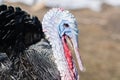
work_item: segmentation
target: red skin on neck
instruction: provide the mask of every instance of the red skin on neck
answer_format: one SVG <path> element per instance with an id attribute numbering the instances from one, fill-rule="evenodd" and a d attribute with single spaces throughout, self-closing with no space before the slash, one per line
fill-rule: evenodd
<path id="1" fill-rule="evenodd" d="M 62 41 L 65 54 L 66 59 L 69 67 L 69 70 L 71 74 L 72 80 L 76 79 L 75 78 L 75 74 L 73 70 L 73 64 L 71 52 L 68 46 L 64 35 L 62 38 Z"/>

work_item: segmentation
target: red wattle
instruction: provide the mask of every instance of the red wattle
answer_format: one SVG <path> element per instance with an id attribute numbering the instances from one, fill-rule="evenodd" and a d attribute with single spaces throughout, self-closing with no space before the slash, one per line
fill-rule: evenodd
<path id="1" fill-rule="evenodd" d="M 67 60 L 70 72 L 74 80 L 75 76 L 73 69 L 73 64 L 71 52 L 66 42 L 65 37 L 64 35 L 62 39 L 63 45 L 63 46 L 65 54 L 66 60 Z"/>

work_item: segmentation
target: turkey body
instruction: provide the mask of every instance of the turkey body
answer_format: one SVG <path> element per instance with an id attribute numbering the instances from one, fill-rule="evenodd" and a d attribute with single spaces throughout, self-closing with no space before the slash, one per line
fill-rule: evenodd
<path id="1" fill-rule="evenodd" d="M 0 74 L 1 72 L 0 76 L 0 80 L 60 80 L 59 72 L 56 67 L 55 63 L 52 61 L 54 61 L 54 57 L 52 60 L 53 55 L 52 54 L 51 46 L 45 41 L 47 40 L 42 39 L 42 41 L 40 41 L 40 42 L 29 47 L 29 49 L 26 49 L 24 52 L 16 53 L 20 55 L 14 55 L 15 51 L 14 53 L 12 52 L 11 58 L 7 57 L 7 54 L 3 53 L 1 53 L 1 57 L 3 58 L 3 60 L 1 59 L 1 63 L 2 65 L 0 67 L 0 71 L 1 69 Z M 3 57 L 4 56 L 6 57 Z"/>
<path id="2" fill-rule="evenodd" d="M 52 48 L 48 41 L 44 38 L 44 34 L 42 31 L 42 27 L 40 22 L 37 17 L 32 17 L 26 12 L 17 7 L 15 8 L 14 8 L 11 6 L 1 5 L 0 8 L 0 80 L 60 80 L 60 74 L 58 70 L 54 61 L 53 53 L 51 48 Z"/>

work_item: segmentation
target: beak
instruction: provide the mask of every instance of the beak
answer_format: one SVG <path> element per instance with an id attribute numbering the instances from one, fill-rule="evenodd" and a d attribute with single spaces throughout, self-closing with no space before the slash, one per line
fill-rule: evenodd
<path id="1" fill-rule="evenodd" d="M 77 59 L 78 66 L 81 72 L 82 70 L 84 73 L 85 69 L 83 66 L 81 58 L 79 51 L 78 40 L 78 36 L 76 35 L 72 35 L 71 39 L 70 37 L 74 50 L 76 59 Z"/>

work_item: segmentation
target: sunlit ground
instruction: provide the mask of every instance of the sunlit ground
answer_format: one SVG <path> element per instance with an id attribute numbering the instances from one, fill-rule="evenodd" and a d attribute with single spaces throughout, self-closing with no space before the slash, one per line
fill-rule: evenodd
<path id="1" fill-rule="evenodd" d="M 104 9 L 100 12 L 94 12 L 87 9 L 83 10 L 77 10 L 71 11 L 74 15 L 76 18 L 78 22 L 80 33 L 79 37 L 80 49 L 81 54 L 84 64 L 86 68 L 86 72 L 80 72 L 80 76 L 81 80 L 120 80 L 120 8 L 113 8 L 109 6 L 104 6 Z M 43 15 L 50 9 L 43 9 L 36 12 L 32 11 L 29 6 L 27 6 L 20 4 L 10 4 L 8 5 L 20 6 L 24 9 L 28 11 L 29 13 L 39 17 L 39 18 L 42 22 Z"/>

